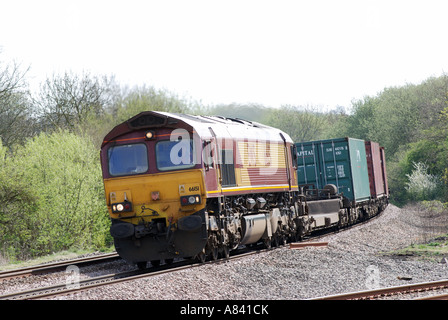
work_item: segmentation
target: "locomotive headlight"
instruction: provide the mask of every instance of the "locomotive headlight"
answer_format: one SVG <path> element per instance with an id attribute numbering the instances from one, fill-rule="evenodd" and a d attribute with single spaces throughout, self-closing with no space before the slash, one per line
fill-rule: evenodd
<path id="1" fill-rule="evenodd" d="M 155 136 L 155 132 L 153 131 L 149 131 L 147 132 L 146 132 L 145 136 L 147 140 L 150 140 L 154 138 Z"/>
<path id="2" fill-rule="evenodd" d="M 180 199 L 181 205 L 189 205 L 196 204 L 201 202 L 201 198 L 200 195 L 190 195 L 188 196 L 182 196 Z"/>
<path id="3" fill-rule="evenodd" d="M 132 203 L 128 201 L 125 201 L 121 203 L 116 203 L 112 204 L 112 212 L 117 213 L 125 212 L 129 212 L 132 211 Z"/>

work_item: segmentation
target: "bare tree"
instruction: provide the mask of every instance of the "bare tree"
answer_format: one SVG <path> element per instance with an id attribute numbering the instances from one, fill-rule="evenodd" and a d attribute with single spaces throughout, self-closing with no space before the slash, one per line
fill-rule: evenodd
<path id="1" fill-rule="evenodd" d="M 18 63 L 6 64 L 0 60 L 0 137 L 4 145 L 10 147 L 15 143 L 20 141 L 30 134 L 32 126 L 30 126 L 31 116 L 31 108 L 27 83 L 25 80 L 25 76 L 29 68 L 23 71 Z"/>
<path id="2" fill-rule="evenodd" d="M 108 84 L 110 79 L 106 77 L 93 77 L 86 73 L 80 76 L 67 72 L 62 76 L 55 76 L 48 78 L 41 86 L 41 90 L 39 95 L 35 102 L 44 123 L 51 128 L 68 128 L 73 129 L 76 125 L 85 123 L 90 117 L 100 117 L 104 112 L 106 107 L 110 102 L 111 97 Z"/>

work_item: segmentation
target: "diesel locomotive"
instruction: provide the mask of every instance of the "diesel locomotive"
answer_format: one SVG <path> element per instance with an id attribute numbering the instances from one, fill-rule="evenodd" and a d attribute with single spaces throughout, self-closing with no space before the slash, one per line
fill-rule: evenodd
<path id="1" fill-rule="evenodd" d="M 200 116 L 151 111 L 145 111 L 113 128 L 105 137 L 101 147 L 101 158 L 106 200 L 111 220 L 110 232 L 113 237 L 117 253 L 128 262 L 135 263 L 141 268 L 146 267 L 148 261 L 155 266 L 163 260 L 168 263 L 177 258 L 217 259 L 219 255 L 228 257 L 230 252 L 242 245 L 263 243 L 268 247 L 290 240 L 295 241 L 317 229 L 353 223 L 364 217 L 362 211 L 377 212 L 385 207 L 370 199 L 366 202 L 347 201 L 337 184 L 329 183 L 321 187 L 297 177 L 310 168 L 305 162 L 303 146 L 297 147 L 286 132 L 259 123 L 216 116 Z"/>

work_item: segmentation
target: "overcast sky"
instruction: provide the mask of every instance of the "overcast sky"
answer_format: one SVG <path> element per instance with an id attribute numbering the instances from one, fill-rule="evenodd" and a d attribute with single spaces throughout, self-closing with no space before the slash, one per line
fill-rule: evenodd
<path id="1" fill-rule="evenodd" d="M 53 0 L 0 0 L 0 61 L 15 61 L 31 67 L 27 78 L 33 87 L 50 75 L 68 72 L 114 75 L 121 84 L 155 86 L 200 101 L 204 104 L 236 103 L 255 103 L 277 107 L 283 104 L 319 106 L 323 109 L 331 109 L 339 105 L 349 108 L 353 99 L 360 99 L 365 95 L 375 95 L 386 87 L 420 82 L 448 71 L 448 57 L 447 24 L 448 1 L 444 0 L 307 0 L 270 0 Z"/>

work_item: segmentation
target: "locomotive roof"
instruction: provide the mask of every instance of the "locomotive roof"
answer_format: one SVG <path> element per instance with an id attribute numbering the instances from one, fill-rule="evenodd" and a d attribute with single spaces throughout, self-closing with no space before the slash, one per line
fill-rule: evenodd
<path id="1" fill-rule="evenodd" d="M 193 115 L 155 111 L 146 111 L 140 113 L 128 120 L 114 127 L 104 138 L 103 145 L 109 141 L 113 140 L 117 137 L 129 132 L 142 129 L 148 129 L 160 127 L 171 127 L 175 128 L 179 127 L 179 121 L 192 129 L 202 138 L 211 138 L 213 132 L 217 138 L 240 138 L 257 139 L 281 142 L 286 141 L 291 143 L 293 142 L 288 134 L 278 129 L 258 123 L 237 118 L 231 118 L 219 116 Z"/>

